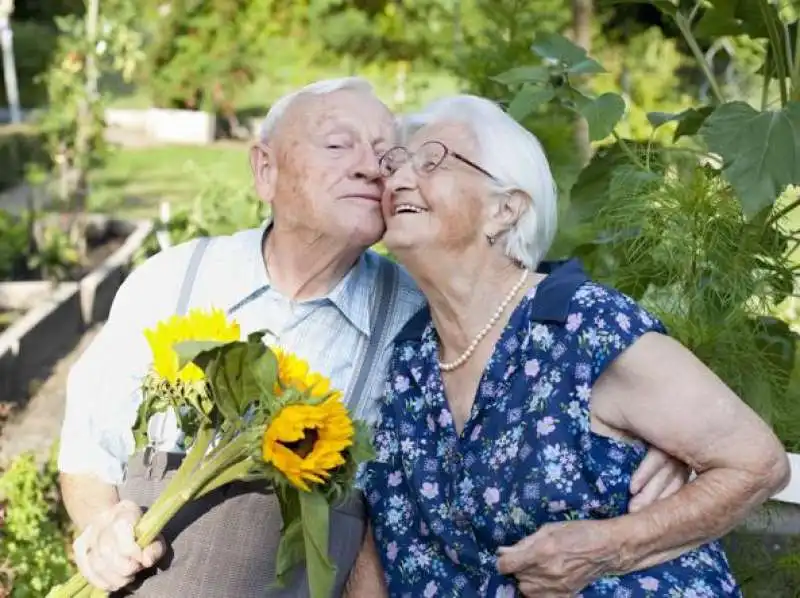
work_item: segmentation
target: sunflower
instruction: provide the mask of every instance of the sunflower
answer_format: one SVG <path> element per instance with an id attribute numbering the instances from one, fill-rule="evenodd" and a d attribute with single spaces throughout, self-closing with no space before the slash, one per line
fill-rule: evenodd
<path id="1" fill-rule="evenodd" d="M 166 320 L 158 323 L 154 329 L 147 329 L 144 333 L 150 347 L 153 358 L 152 369 L 158 377 L 174 385 L 177 381 L 189 383 L 203 380 L 205 374 L 199 367 L 192 363 L 187 364 L 179 371 L 179 359 L 174 347 L 177 343 L 187 341 L 208 341 L 231 342 L 240 340 L 241 334 L 239 324 L 234 321 L 228 321 L 222 310 L 214 309 L 207 312 L 195 309 L 184 316 L 173 316 Z"/>
<path id="2" fill-rule="evenodd" d="M 278 347 L 271 347 L 278 363 L 278 375 L 279 383 L 276 383 L 275 392 L 278 396 L 283 393 L 283 388 L 292 387 L 303 393 L 308 392 L 311 398 L 322 398 L 331 393 L 331 385 L 329 379 L 318 373 L 310 371 L 308 362 Z M 342 394 L 337 391 L 336 398 L 341 398 Z"/>
<path id="3" fill-rule="evenodd" d="M 262 458 L 284 474 L 291 484 L 302 491 L 310 491 L 309 483 L 323 484 L 330 476 L 330 471 L 345 463 L 343 451 L 353 445 L 355 428 L 346 408 L 338 396 L 334 395 L 318 405 L 293 404 L 282 409 L 268 425 L 262 440 Z"/>

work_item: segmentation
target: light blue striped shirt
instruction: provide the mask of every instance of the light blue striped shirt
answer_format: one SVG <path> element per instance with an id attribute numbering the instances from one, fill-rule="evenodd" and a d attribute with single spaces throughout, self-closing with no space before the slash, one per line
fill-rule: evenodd
<path id="1" fill-rule="evenodd" d="M 196 242 L 189 242 L 159 253 L 129 275 L 116 296 L 108 322 L 69 374 L 65 417 L 60 442 L 59 470 L 69 473 L 91 473 L 111 483 L 119 483 L 134 445 L 131 430 L 141 398 L 140 384 L 152 360 L 142 331 L 175 312 L 180 287 Z M 275 336 L 268 340 L 304 357 L 313 369 L 329 377 L 336 388 L 347 390 L 363 345 L 369 341 L 372 319 L 371 301 L 381 256 L 371 250 L 365 253 L 349 273 L 325 297 L 307 301 L 291 301 L 270 285 L 262 254 L 263 227 L 213 239 L 203 257 L 190 299 L 189 308 L 235 308 L 233 316 L 241 325 L 243 335 L 256 330 L 269 329 Z M 362 395 L 344 397 L 355 416 L 373 423 L 378 414 L 377 403 L 383 392 L 394 336 L 424 304 L 424 297 L 405 271 L 399 268 L 399 289 L 393 311 L 388 314 L 383 343 Z M 154 419 L 149 426 L 151 441 L 158 450 L 178 451 L 181 438 L 173 417 Z"/>

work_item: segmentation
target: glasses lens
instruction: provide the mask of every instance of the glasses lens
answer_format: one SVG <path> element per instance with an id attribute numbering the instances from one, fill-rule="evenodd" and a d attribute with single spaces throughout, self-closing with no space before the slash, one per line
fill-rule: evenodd
<path id="1" fill-rule="evenodd" d="M 408 158 L 406 149 L 398 146 L 387 151 L 382 157 L 380 161 L 380 167 L 381 175 L 386 177 L 391 176 L 403 165 Z"/>
<path id="2" fill-rule="evenodd" d="M 428 173 L 437 168 L 444 158 L 446 150 L 443 145 L 433 142 L 429 142 L 421 146 L 415 156 L 417 166 L 421 172 Z"/>

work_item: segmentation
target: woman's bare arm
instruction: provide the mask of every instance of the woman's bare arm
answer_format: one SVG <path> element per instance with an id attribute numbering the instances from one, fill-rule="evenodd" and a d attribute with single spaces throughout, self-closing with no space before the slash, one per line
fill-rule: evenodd
<path id="1" fill-rule="evenodd" d="M 640 511 L 603 522 L 613 528 L 611 536 L 619 540 L 617 574 L 648 567 L 674 558 L 682 552 L 723 535 L 744 519 L 750 510 L 764 502 L 788 483 L 790 470 L 787 456 L 780 442 L 766 424 L 714 374 L 681 344 L 664 335 L 648 332 L 614 361 L 595 384 L 592 393 L 592 428 L 600 434 L 617 432 L 642 439 L 689 464 L 699 476 L 675 494 Z"/>

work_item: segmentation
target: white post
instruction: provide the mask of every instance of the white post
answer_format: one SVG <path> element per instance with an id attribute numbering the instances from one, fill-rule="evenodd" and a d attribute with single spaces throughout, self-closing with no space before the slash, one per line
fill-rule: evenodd
<path id="1" fill-rule="evenodd" d="M 10 108 L 12 124 L 21 122 L 21 112 L 19 100 L 19 94 L 13 50 L 13 35 L 10 23 L 10 16 L 14 8 L 14 0 L 0 0 L 0 45 L 2 48 L 4 77 L 7 99 Z"/>

